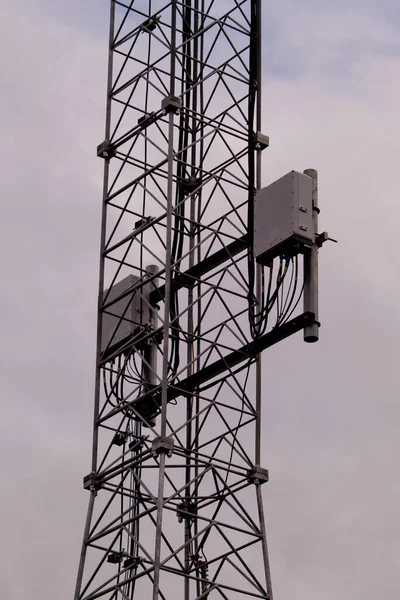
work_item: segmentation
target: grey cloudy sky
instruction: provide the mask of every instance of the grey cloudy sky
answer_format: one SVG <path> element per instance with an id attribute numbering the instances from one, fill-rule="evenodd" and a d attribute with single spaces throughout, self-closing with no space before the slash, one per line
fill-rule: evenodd
<path id="1" fill-rule="evenodd" d="M 341 243 L 325 247 L 321 253 L 321 342 L 311 347 L 292 337 L 264 355 L 264 466 L 270 469 L 271 481 L 264 489 L 275 598 L 305 600 L 370 600 L 400 596 L 400 487 L 396 467 L 400 446 L 400 407 L 398 390 L 400 317 L 398 168 L 400 152 L 400 4 L 394 1 L 264 1 L 264 131 L 271 136 L 271 146 L 265 157 L 265 185 L 291 169 L 318 168 L 320 176 L 321 226 Z M 3 489 L 0 499 L 2 543 L 0 595 L 8 600 L 70 600 L 73 589 L 87 500 L 80 478 L 89 471 L 95 343 L 94 339 L 102 163 L 95 156 L 95 146 L 103 139 L 108 0 L 24 0 L 0 6 L 0 21 L 2 214 L 0 224 L 2 295 L 1 387 L 3 400 L 0 440 Z"/>

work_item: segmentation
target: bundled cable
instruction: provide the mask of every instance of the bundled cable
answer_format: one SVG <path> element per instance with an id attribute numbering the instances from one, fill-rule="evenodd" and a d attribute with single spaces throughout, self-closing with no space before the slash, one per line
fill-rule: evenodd
<path id="1" fill-rule="evenodd" d="M 266 284 L 265 267 L 258 267 L 261 271 L 261 282 L 260 298 L 255 294 L 256 276 L 256 270 L 254 252 L 254 203 L 256 191 L 256 171 L 254 142 L 255 138 L 254 130 L 258 89 L 257 75 L 259 71 L 259 62 L 257 44 L 253 42 L 250 46 L 250 56 L 248 110 L 248 204 L 247 221 L 248 243 L 247 259 L 248 269 L 248 313 L 251 336 L 255 339 L 266 332 L 270 313 L 275 305 L 277 313 L 275 326 L 279 326 L 288 320 L 300 301 L 303 289 L 301 289 L 297 300 L 295 300 L 298 287 L 299 273 L 297 256 L 283 255 L 279 256 L 279 268 L 274 281 L 274 261 L 272 260 L 268 266 L 269 273 L 267 291 Z M 257 38 L 259 25 L 257 11 L 257 3 L 252 3 L 251 22 L 251 34 L 253 41 Z M 289 286 L 285 293 L 285 282 L 289 269 L 291 272 Z"/>
<path id="2" fill-rule="evenodd" d="M 174 217 L 174 224 L 171 254 L 171 261 L 176 271 L 180 270 L 183 253 L 185 233 L 184 229 L 185 211 L 185 196 L 186 192 L 185 183 L 189 176 L 188 170 L 188 150 L 190 129 L 189 120 L 192 92 L 190 91 L 193 84 L 192 75 L 192 60 L 190 39 L 192 35 L 191 22 L 192 13 L 191 2 L 187 2 L 183 13 L 182 32 L 182 69 L 182 81 L 181 88 L 182 106 L 180 112 L 179 134 L 177 156 L 177 180 Z M 169 359 L 169 374 L 172 380 L 179 369 L 179 334 L 181 330 L 179 320 L 179 304 L 178 293 L 173 284 L 171 288 L 170 305 L 171 333 L 171 345 Z"/>

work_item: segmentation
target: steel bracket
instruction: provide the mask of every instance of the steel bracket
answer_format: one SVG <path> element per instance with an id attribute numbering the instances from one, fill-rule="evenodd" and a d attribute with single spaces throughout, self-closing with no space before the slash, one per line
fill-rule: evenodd
<path id="1" fill-rule="evenodd" d="M 159 436 L 153 440 L 152 445 L 152 451 L 153 455 L 158 455 L 162 453 L 166 454 L 170 457 L 172 454 L 174 447 L 174 441 L 172 437 L 163 436 Z"/>
<path id="2" fill-rule="evenodd" d="M 326 241 L 331 241 L 335 243 L 337 243 L 337 240 L 330 238 L 328 232 L 324 232 L 316 235 L 316 244 L 318 248 L 321 248 Z"/>
<path id="3" fill-rule="evenodd" d="M 269 147 L 269 136 L 265 135 L 260 132 L 256 132 L 254 138 L 254 148 L 257 150 L 263 150 Z"/>
<path id="4" fill-rule="evenodd" d="M 161 18 L 160 16 L 152 16 L 140 25 L 140 29 L 144 32 L 148 32 L 149 33 L 155 30 Z"/>
<path id="5" fill-rule="evenodd" d="M 178 523 L 182 523 L 185 518 L 189 518 L 192 520 L 197 517 L 197 506 L 196 502 L 186 500 L 186 501 L 178 505 L 176 514 L 178 519 Z"/>
<path id="6" fill-rule="evenodd" d="M 191 277 L 184 272 L 180 272 L 182 273 L 177 273 L 174 279 L 174 283 L 175 283 L 180 287 L 191 288 L 195 285 L 196 281 L 193 277 Z"/>
<path id="7" fill-rule="evenodd" d="M 106 159 L 110 159 L 115 156 L 116 151 L 114 146 L 108 141 L 106 140 L 105 139 L 102 143 L 97 146 L 97 156 Z"/>
<path id="8" fill-rule="evenodd" d="M 139 126 L 143 129 L 149 126 L 156 121 L 158 117 L 156 112 L 154 110 L 153 112 L 144 114 L 143 116 L 139 118 L 137 122 Z"/>
<path id="9" fill-rule="evenodd" d="M 188 195 L 192 193 L 198 188 L 201 186 L 202 182 L 201 178 L 197 178 L 191 176 L 185 179 L 184 179 L 182 184 L 183 186 L 183 190 L 185 195 Z"/>
<path id="10" fill-rule="evenodd" d="M 125 443 L 128 437 L 128 433 L 126 432 L 116 432 L 112 440 L 112 444 L 118 446 L 123 446 Z"/>
<path id="11" fill-rule="evenodd" d="M 100 474 L 93 472 L 91 472 L 91 473 L 84 477 L 83 480 L 83 488 L 88 490 L 91 491 L 96 491 L 102 488 L 102 478 Z"/>
<path id="12" fill-rule="evenodd" d="M 269 481 L 269 474 L 268 470 L 257 465 L 252 468 L 253 469 L 248 470 L 247 475 L 249 482 L 256 484 L 261 484 L 265 483 Z"/>
<path id="13" fill-rule="evenodd" d="M 123 559 L 124 553 L 123 551 L 119 551 L 115 552 L 110 552 L 107 556 L 107 562 L 111 564 L 117 564 L 121 563 Z"/>
<path id="14" fill-rule="evenodd" d="M 139 557 L 127 557 L 123 563 L 123 567 L 126 568 L 134 569 L 138 567 L 141 562 L 143 562 L 143 558 Z"/>
<path id="15" fill-rule="evenodd" d="M 173 112 L 176 114 L 178 113 L 182 105 L 182 101 L 179 97 L 173 96 L 171 96 L 173 95 L 165 97 L 162 101 L 162 103 L 161 108 L 167 113 Z"/>

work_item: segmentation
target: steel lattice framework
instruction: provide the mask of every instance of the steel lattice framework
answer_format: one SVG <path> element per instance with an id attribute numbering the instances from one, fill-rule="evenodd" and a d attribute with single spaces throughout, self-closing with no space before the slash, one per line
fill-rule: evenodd
<path id="1" fill-rule="evenodd" d="M 288 321 L 282 312 L 272 331 L 267 329 L 268 306 L 260 309 L 263 278 L 253 259 L 251 226 L 254 194 L 261 184 L 261 155 L 266 139 L 261 133 L 261 71 L 260 0 L 111 1 L 108 90 L 105 141 L 97 151 L 104 159 L 104 186 L 101 241 L 97 358 L 92 469 L 83 482 L 90 494 L 75 600 L 151 598 L 176 599 L 272 597 L 261 488 L 268 475 L 260 466 L 261 351 L 310 322 L 307 313 Z M 104 318 L 114 316 L 115 330 L 104 339 Z M 116 294 L 112 287 L 129 276 L 131 283 Z M 117 333 L 129 321 L 129 337 Z"/>

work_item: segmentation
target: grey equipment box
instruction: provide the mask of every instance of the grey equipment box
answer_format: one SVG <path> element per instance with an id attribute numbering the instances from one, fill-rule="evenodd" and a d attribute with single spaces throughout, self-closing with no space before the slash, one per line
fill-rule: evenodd
<path id="1" fill-rule="evenodd" d="M 102 327 L 102 353 L 110 354 L 120 346 L 143 325 L 149 322 L 149 304 L 144 299 L 143 294 L 144 290 L 148 290 L 149 286 L 143 283 L 138 289 L 134 290 L 134 286 L 139 280 L 138 276 L 130 275 L 115 284 L 111 289 L 104 292 L 105 304 L 108 307 L 103 310 Z"/>
<path id="2" fill-rule="evenodd" d="M 258 191 L 255 198 L 254 215 L 254 255 L 258 263 L 267 264 L 275 257 L 282 254 L 294 256 L 303 250 L 305 246 L 311 246 L 315 241 L 315 236 L 313 220 L 312 195 L 312 179 L 308 176 L 299 172 L 292 171 L 268 186 Z"/>

